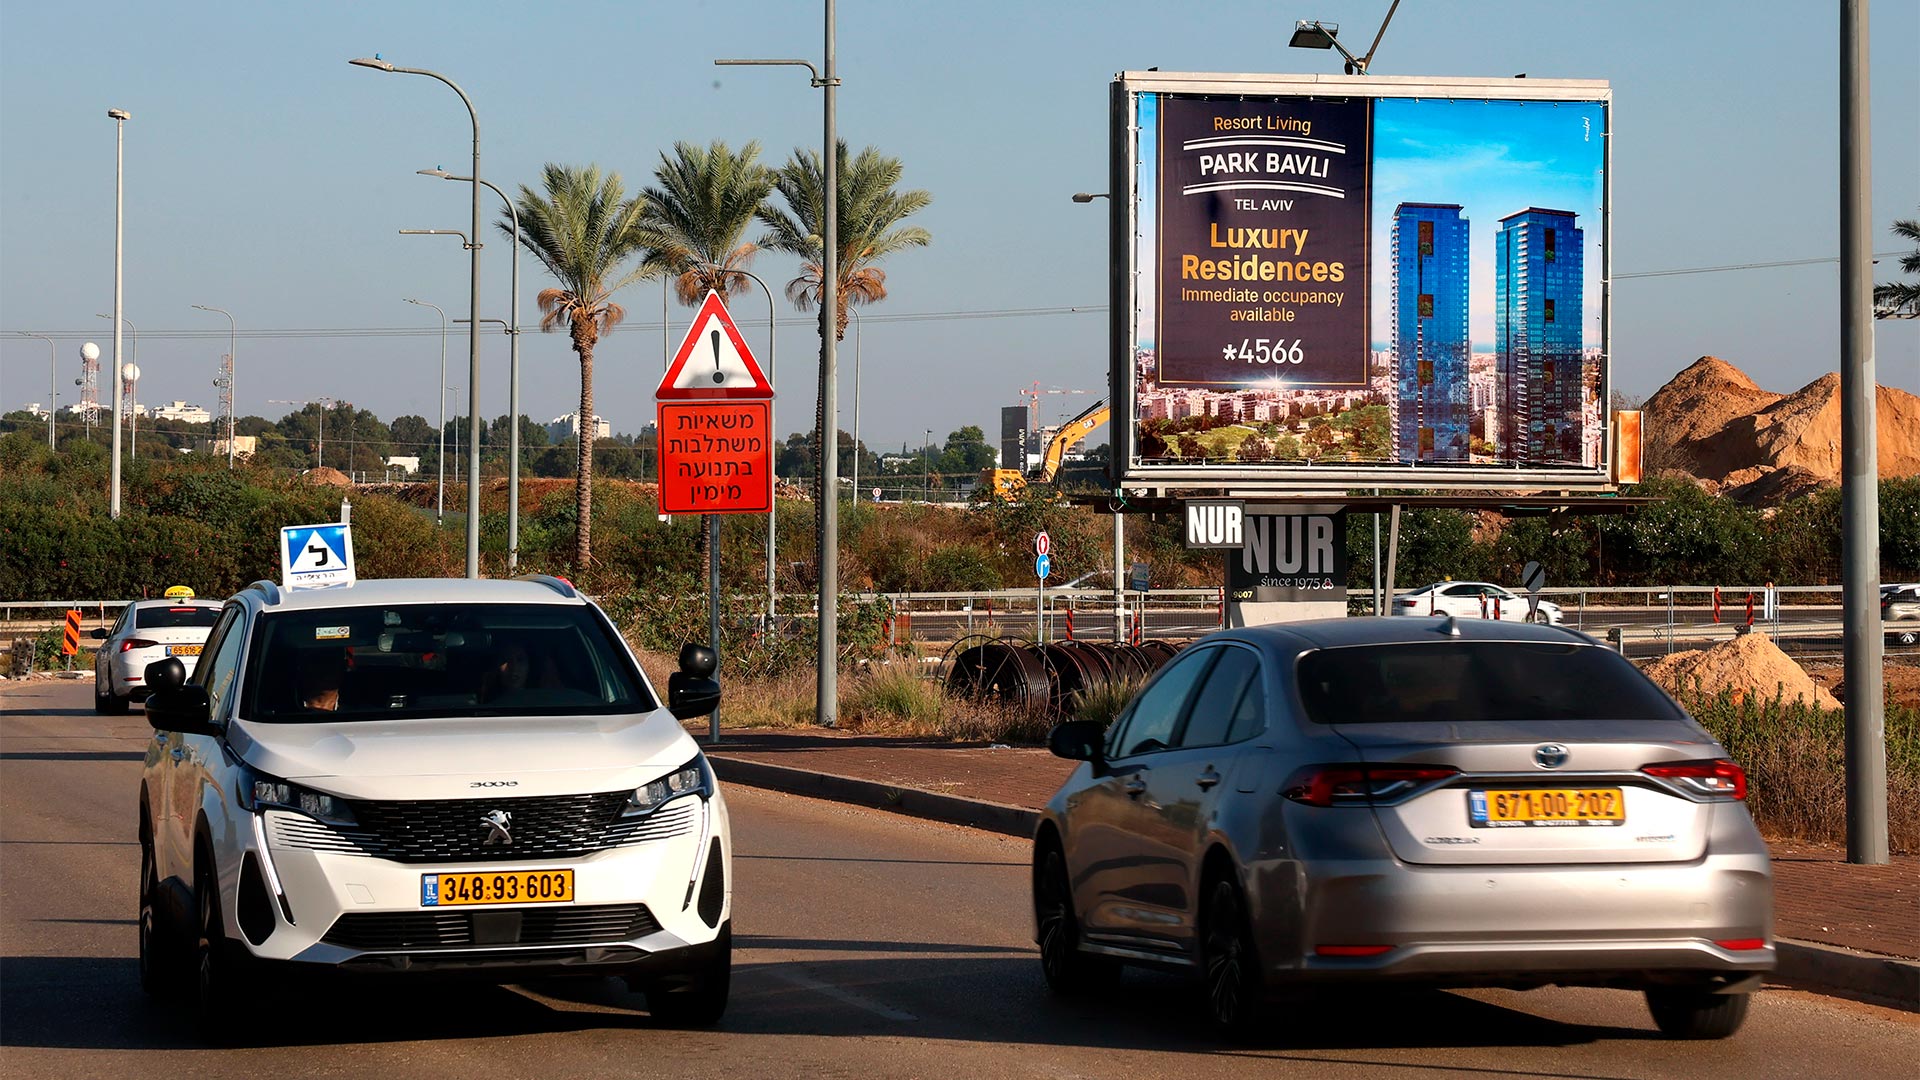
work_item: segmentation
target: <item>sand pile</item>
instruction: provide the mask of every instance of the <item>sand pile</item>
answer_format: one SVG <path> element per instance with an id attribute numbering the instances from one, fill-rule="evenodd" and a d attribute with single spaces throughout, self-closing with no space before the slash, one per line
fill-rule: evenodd
<path id="1" fill-rule="evenodd" d="M 1644 673 L 1671 693 L 1682 697 L 1698 692 L 1711 696 L 1727 690 L 1737 701 L 1750 697 L 1767 700 L 1778 694 L 1786 700 L 1806 700 L 1826 709 L 1839 709 L 1841 703 L 1763 633 L 1756 632 L 1736 637 L 1704 650 L 1676 652 L 1647 666 Z"/>
<path id="2" fill-rule="evenodd" d="M 319 467 L 305 471 L 302 477 L 310 483 L 337 486 L 352 486 L 352 481 L 344 472 L 330 467 Z"/>

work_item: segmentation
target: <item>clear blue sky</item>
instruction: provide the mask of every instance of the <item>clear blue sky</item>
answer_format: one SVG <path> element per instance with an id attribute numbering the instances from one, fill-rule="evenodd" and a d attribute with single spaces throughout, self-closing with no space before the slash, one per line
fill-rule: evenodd
<path id="1" fill-rule="evenodd" d="M 386 3 L 359 4 L 123 3 L 0 5 L 0 408 L 46 398 L 46 346 L 13 331 L 55 333 L 66 402 L 82 336 L 107 345 L 112 297 L 113 107 L 127 109 L 126 314 L 141 330 L 142 401 L 218 401 L 210 382 L 227 341 L 225 319 L 190 308 L 195 302 L 232 309 L 244 332 L 436 326 L 433 313 L 401 302 L 414 295 L 465 315 L 467 262 L 453 240 L 396 236 L 397 228 L 466 226 L 466 187 L 413 175 L 421 167 L 466 168 L 469 130 L 457 98 L 436 82 L 348 67 L 346 59 L 367 54 L 448 73 L 474 97 L 482 124 L 485 176 L 505 187 L 534 181 L 543 161 L 598 162 L 641 186 L 674 140 L 760 141 L 770 162 L 821 139 L 820 99 L 800 69 L 715 69 L 716 56 L 821 56 L 820 4 L 758 0 L 704 6 L 582 2 L 551 10 L 506 3 Z M 1107 323 L 1098 311 L 1038 316 L 893 320 L 889 316 L 1105 305 L 1105 212 L 1067 196 L 1106 187 L 1108 79 L 1119 69 L 1337 72 L 1337 55 L 1285 48 L 1293 17 L 1335 20 L 1357 48 L 1370 40 L 1388 0 L 1168 3 L 840 2 L 840 133 L 904 159 L 907 185 L 930 190 L 932 246 L 888 263 L 890 299 L 866 315 L 861 436 L 878 448 L 976 423 L 990 432 L 1023 385 L 1103 390 Z M 1614 91 L 1616 273 L 1837 255 L 1837 5 L 1757 0 L 1632 2 L 1405 0 L 1375 58 L 1376 74 L 1610 78 Z M 1837 267 L 1832 264 L 1620 281 L 1616 288 L 1615 385 L 1643 395 L 1702 353 L 1728 358 L 1770 390 L 1791 390 L 1838 366 Z M 268 398 L 343 397 L 385 416 L 434 413 L 438 336 L 313 336 L 243 336 L 238 346 L 240 411 L 280 416 Z M 1920 215 L 1920 4 L 1883 0 L 1873 5 L 1874 248 L 1892 251 L 1891 219 Z M 660 286 L 629 289 L 630 324 L 599 350 L 598 410 L 625 432 L 646 424 L 661 363 Z M 525 410 L 541 420 L 571 410 L 578 378 L 564 335 L 528 333 L 523 349 Z M 779 429 L 793 431 L 811 414 L 816 344 L 810 322 L 781 301 Z M 1920 324 L 1879 324 L 1880 381 L 1920 392 Z M 483 317 L 506 316 L 506 245 L 489 237 Z M 484 341 L 486 412 L 505 411 L 505 342 Z M 852 428 L 853 333 L 845 345 L 841 427 Z M 754 268 L 777 287 L 796 271 L 792 259 L 765 255 Z M 529 323 L 542 273 L 523 258 L 522 310 Z M 1045 398 L 1043 417 L 1057 421 L 1088 397 Z M 453 338 L 449 382 L 465 384 L 465 340 Z M 758 293 L 735 305 L 742 321 L 764 318 Z M 676 340 L 692 313 L 674 306 Z"/>

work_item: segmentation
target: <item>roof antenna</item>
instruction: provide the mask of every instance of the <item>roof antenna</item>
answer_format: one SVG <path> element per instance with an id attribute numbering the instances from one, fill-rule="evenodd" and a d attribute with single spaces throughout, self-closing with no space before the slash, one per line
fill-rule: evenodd
<path id="1" fill-rule="evenodd" d="M 1451 613 L 1445 613 L 1441 617 L 1436 630 L 1446 636 L 1455 637 L 1461 636 L 1455 616 Z"/>

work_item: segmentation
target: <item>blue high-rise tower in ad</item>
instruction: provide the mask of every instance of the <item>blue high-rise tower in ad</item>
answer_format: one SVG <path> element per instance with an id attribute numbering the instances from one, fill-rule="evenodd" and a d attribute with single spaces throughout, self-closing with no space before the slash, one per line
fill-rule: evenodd
<path id="1" fill-rule="evenodd" d="M 1504 217 L 1496 239 L 1495 323 L 1498 429 L 1497 452 L 1504 461 L 1530 464 L 1577 463 L 1582 461 L 1586 383 L 1583 331 L 1584 314 L 1583 235 L 1572 212 L 1532 208 Z"/>
<path id="2" fill-rule="evenodd" d="M 1393 393 L 1389 403 L 1396 458 L 1403 462 L 1468 462 L 1471 407 L 1468 364 L 1469 224 L 1458 204 L 1401 203 L 1395 209 L 1392 235 L 1393 293 Z"/>

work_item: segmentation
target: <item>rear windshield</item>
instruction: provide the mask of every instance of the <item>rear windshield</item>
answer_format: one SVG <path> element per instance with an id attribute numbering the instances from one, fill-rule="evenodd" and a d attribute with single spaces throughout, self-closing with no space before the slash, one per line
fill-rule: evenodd
<path id="1" fill-rule="evenodd" d="M 601 617 L 586 605 L 436 604 L 277 612 L 263 615 L 247 662 L 241 714 L 254 721 L 296 723 L 493 715 L 574 716 L 651 711 L 655 706 L 627 655 Z"/>
<path id="2" fill-rule="evenodd" d="M 135 627 L 141 629 L 184 628 L 197 628 L 210 629 L 219 618 L 221 608 L 210 606 L 139 607 L 135 612 Z"/>
<path id="3" fill-rule="evenodd" d="M 1539 642 L 1452 641 L 1340 647 L 1303 654 L 1297 668 L 1301 696 L 1310 719 L 1321 724 L 1560 720 L 1672 720 L 1683 716 L 1670 699 L 1615 652 L 1595 646 Z"/>

